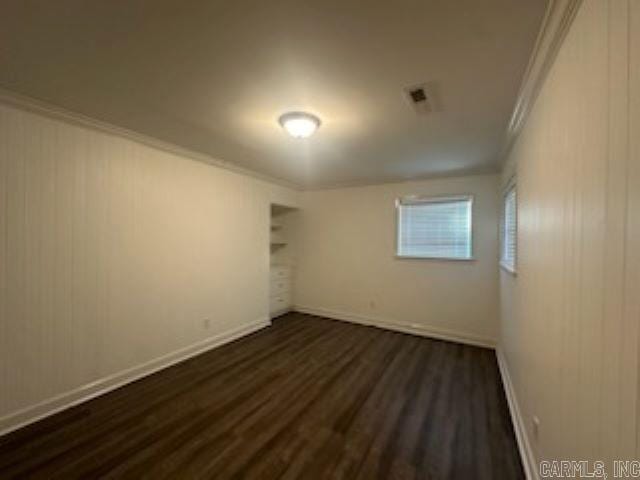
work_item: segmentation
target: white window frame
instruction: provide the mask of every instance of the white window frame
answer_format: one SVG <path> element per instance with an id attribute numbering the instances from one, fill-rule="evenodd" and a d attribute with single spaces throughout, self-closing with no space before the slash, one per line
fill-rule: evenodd
<path id="1" fill-rule="evenodd" d="M 395 258 L 399 259 L 441 261 L 455 261 L 466 262 L 475 261 L 474 236 L 474 196 L 470 194 L 464 194 L 460 195 L 424 196 L 414 195 L 397 198 L 395 203 L 396 209 L 395 242 Z M 399 250 L 400 246 L 400 207 L 403 205 L 420 204 L 439 203 L 453 202 L 456 201 L 468 201 L 470 204 L 469 227 L 470 257 L 448 257 L 426 256 L 406 255 L 400 254 Z"/>
<path id="2" fill-rule="evenodd" d="M 501 268 L 512 275 L 517 275 L 518 253 L 518 193 L 516 181 L 512 179 L 503 191 L 501 207 L 500 238 L 500 256 L 499 263 Z M 513 190 L 515 196 L 514 213 L 515 217 L 514 246 L 514 252 L 513 265 L 506 263 L 504 258 L 505 254 L 507 229 L 506 228 L 506 214 L 507 198 Z"/>

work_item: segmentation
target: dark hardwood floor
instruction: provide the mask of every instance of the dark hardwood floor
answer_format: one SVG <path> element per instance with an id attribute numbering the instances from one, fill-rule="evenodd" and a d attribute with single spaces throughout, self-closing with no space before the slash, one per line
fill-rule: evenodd
<path id="1" fill-rule="evenodd" d="M 115 391 L 0 438 L 0 478 L 87 478 L 177 479 L 186 478 L 239 479 L 477 479 L 507 480 L 524 478 L 494 352 L 483 349 L 298 314 L 289 314 L 275 321 L 274 326 L 194 358 Z"/>

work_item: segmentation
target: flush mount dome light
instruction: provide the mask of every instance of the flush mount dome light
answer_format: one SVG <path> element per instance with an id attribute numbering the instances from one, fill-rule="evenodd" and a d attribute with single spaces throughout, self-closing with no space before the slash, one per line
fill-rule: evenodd
<path id="1" fill-rule="evenodd" d="M 283 114 L 279 118 L 279 123 L 293 138 L 308 138 L 317 130 L 321 123 L 319 118 L 311 114 L 303 112 L 291 112 Z"/>

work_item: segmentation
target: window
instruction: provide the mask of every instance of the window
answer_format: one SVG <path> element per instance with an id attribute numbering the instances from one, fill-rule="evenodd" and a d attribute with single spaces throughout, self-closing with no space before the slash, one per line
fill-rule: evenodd
<path id="1" fill-rule="evenodd" d="M 504 196 L 503 205 L 502 233 L 501 250 L 501 266 L 512 273 L 516 273 L 517 239 L 517 198 L 515 185 L 509 188 Z"/>
<path id="2" fill-rule="evenodd" d="M 472 260 L 472 206 L 473 200 L 471 196 L 457 196 L 455 197 L 432 197 L 428 198 L 408 197 L 398 200 L 397 205 L 398 214 L 397 231 L 397 257 Z"/>

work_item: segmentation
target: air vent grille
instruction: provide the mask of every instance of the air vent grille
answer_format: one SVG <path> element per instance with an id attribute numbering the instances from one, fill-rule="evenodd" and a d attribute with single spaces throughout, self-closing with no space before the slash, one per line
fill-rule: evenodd
<path id="1" fill-rule="evenodd" d="M 433 93 L 426 83 L 407 87 L 403 89 L 403 95 L 416 112 L 420 114 L 424 114 L 429 113 L 435 110 L 434 105 L 434 97 Z"/>
<path id="2" fill-rule="evenodd" d="M 409 91 L 409 94 L 411 98 L 414 103 L 418 103 L 427 101 L 427 97 L 425 92 L 423 88 L 419 87 L 421 88 L 416 88 Z"/>

